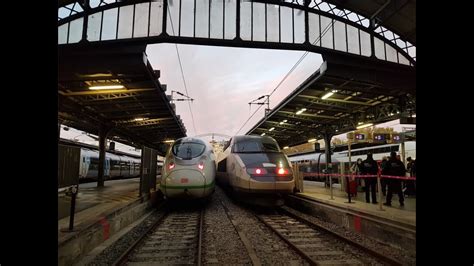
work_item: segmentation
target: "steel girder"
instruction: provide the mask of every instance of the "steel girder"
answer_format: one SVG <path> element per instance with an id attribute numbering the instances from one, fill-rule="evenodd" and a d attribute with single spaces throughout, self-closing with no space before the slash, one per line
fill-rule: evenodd
<path id="1" fill-rule="evenodd" d="M 58 44 L 63 45 L 72 45 L 79 43 L 162 43 L 166 42 L 241 47 L 298 50 L 302 50 L 325 54 L 339 54 L 355 57 L 365 57 L 399 64 L 416 65 L 416 55 L 410 55 L 408 45 L 400 46 L 400 35 L 391 40 L 386 38 L 386 28 L 378 31 L 367 23 L 367 18 L 346 10 L 340 10 L 330 4 L 319 1 L 294 1 L 290 2 L 265 0 L 256 1 L 215 1 L 205 0 L 197 1 L 169 0 L 157 1 L 103 1 L 91 7 L 89 0 L 85 0 L 79 10 L 73 3 L 68 6 L 69 13 L 58 18 Z M 60 6 L 58 13 L 65 8 Z"/>

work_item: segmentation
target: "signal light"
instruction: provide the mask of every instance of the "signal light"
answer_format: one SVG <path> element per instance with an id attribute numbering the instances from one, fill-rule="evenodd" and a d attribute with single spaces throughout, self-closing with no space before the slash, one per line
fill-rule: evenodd
<path id="1" fill-rule="evenodd" d="M 203 170 L 204 166 L 204 164 L 205 163 L 201 162 L 198 164 L 198 168 L 201 170 Z"/>
<path id="2" fill-rule="evenodd" d="M 171 170 L 175 167 L 175 166 L 174 162 L 170 162 L 168 166 L 168 169 Z"/>
<path id="3" fill-rule="evenodd" d="M 289 170 L 284 168 L 278 168 L 277 173 L 279 175 L 287 175 L 289 174 Z"/>
<path id="4" fill-rule="evenodd" d="M 247 173 L 251 175 L 263 175 L 267 174 L 267 170 L 264 168 L 247 168 Z"/>

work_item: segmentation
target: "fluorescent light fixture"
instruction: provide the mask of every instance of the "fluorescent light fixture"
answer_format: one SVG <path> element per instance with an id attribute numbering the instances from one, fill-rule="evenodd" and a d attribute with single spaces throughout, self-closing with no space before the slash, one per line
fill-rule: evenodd
<path id="1" fill-rule="evenodd" d="M 164 143 L 172 143 L 175 141 L 173 140 L 165 140 Z"/>
<path id="2" fill-rule="evenodd" d="M 314 138 L 315 139 L 309 139 L 308 142 L 310 143 L 315 142 L 318 140 Z"/>
<path id="3" fill-rule="evenodd" d="M 332 91 L 327 93 L 323 96 L 320 98 L 323 99 L 323 100 L 328 98 L 333 95 L 333 94 L 337 92 L 337 90 L 332 90 Z"/>
<path id="4" fill-rule="evenodd" d="M 287 146 L 283 147 L 283 149 L 288 149 L 289 147 L 290 146 Z"/>
<path id="5" fill-rule="evenodd" d="M 364 124 L 356 127 L 358 129 L 360 129 L 372 126 L 374 124 L 370 123 L 366 123 L 368 124 Z"/>
<path id="6" fill-rule="evenodd" d="M 302 113 L 308 109 L 305 108 L 303 108 L 295 113 L 298 115 Z"/>
<path id="7" fill-rule="evenodd" d="M 134 121 L 143 121 L 146 119 L 144 118 L 135 118 Z"/>
<path id="8" fill-rule="evenodd" d="M 285 120 L 281 121 L 279 124 L 281 125 L 287 122 L 286 118 Z"/>
<path id="9" fill-rule="evenodd" d="M 122 85 L 101 85 L 99 86 L 90 86 L 89 89 L 92 90 L 106 90 L 117 89 L 121 89 L 126 88 Z"/>
<path id="10" fill-rule="evenodd" d="M 267 133 L 262 133 L 261 136 L 265 136 L 266 134 Z"/>
<path id="11" fill-rule="evenodd" d="M 273 127 L 268 130 L 271 131 L 272 131 L 276 128 Z"/>

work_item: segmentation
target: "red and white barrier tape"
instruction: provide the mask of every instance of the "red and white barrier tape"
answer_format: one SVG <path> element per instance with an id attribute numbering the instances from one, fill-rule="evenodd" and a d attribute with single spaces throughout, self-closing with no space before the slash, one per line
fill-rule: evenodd
<path id="1" fill-rule="evenodd" d="M 303 176 L 321 176 L 346 177 L 346 176 L 352 178 L 364 178 L 377 177 L 377 175 L 362 175 L 350 174 L 346 175 L 340 174 L 331 174 L 313 173 L 303 173 Z M 407 177 L 387 175 L 382 175 L 379 177 L 383 178 L 392 179 L 411 180 L 416 180 L 416 177 Z"/>

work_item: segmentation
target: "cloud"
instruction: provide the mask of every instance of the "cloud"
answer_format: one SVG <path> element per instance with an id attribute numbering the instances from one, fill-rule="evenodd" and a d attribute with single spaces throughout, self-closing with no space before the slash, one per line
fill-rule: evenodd
<path id="1" fill-rule="evenodd" d="M 190 111 L 187 102 L 177 102 L 177 113 L 182 117 L 189 136 L 212 132 L 233 135 L 249 117 L 249 102 L 265 94 L 269 94 L 288 72 L 303 54 L 303 51 L 290 51 L 206 46 L 178 45 L 178 47 L 189 96 L 195 99 L 191 106 L 195 121 L 197 132 L 194 132 Z M 161 71 L 160 82 L 168 85 L 168 95 L 173 89 L 186 94 L 176 50 L 174 44 L 149 45 L 147 51 L 148 59 L 154 68 Z M 318 69 L 322 61 L 321 56 L 317 54 L 309 54 L 275 93 L 271 97 L 271 107 L 273 107 L 283 99 L 308 77 Z M 240 133 L 244 133 L 263 117 L 264 107 L 248 122 Z M 252 114 L 258 107 L 252 106 Z"/>

